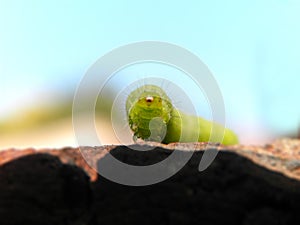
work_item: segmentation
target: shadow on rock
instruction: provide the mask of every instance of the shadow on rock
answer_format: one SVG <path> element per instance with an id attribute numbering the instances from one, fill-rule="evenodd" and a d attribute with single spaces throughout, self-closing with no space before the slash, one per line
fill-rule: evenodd
<path id="1" fill-rule="evenodd" d="M 234 153 L 226 152 L 220 152 L 217 157 L 207 170 L 198 173 L 198 168 L 203 152 L 197 151 L 183 169 L 172 177 L 158 184 L 140 187 L 126 186 L 112 182 L 101 176 L 93 185 L 96 199 L 97 224 L 140 224 L 203 224 L 212 225 L 237 224 L 242 225 L 259 224 L 300 224 L 299 210 L 300 206 L 300 182 L 290 179 L 278 173 L 273 172 L 259 166 L 247 159 Z M 140 152 L 124 147 L 117 147 L 110 152 L 118 160 L 134 165 L 149 165 L 165 158 L 167 153 L 165 149 L 157 148 L 153 151 Z M 107 162 L 105 158 L 98 160 L 98 166 Z"/>
<path id="2" fill-rule="evenodd" d="M 90 218 L 92 203 L 92 192 L 88 176 L 79 168 L 75 166 L 64 164 L 56 157 L 46 154 L 36 154 L 22 157 L 5 164 L 0 167 L 0 225 L 6 225 L 29 224 L 33 225 L 38 224 L 44 225 L 87 224 Z"/>
<path id="3" fill-rule="evenodd" d="M 188 224 L 221 225 L 228 224 L 251 225 L 300 224 L 300 182 L 257 165 L 250 160 L 233 152 L 221 151 L 211 165 L 204 172 L 199 172 L 198 168 L 203 152 L 197 150 L 188 162 L 180 171 L 170 178 L 157 184 L 138 187 L 124 185 L 115 183 L 99 175 L 96 181 L 91 183 L 85 172 L 79 167 L 63 163 L 51 154 L 33 154 L 16 159 L 0 166 L 0 225 L 17 225 L 21 224 L 40 225 L 75 225 L 126 224 L 135 225 L 160 224 L 171 225 Z M 115 158 L 126 163 L 138 166 L 144 166 L 156 163 L 168 157 L 173 151 L 158 147 L 150 151 L 135 151 L 121 145 L 109 151 Z M 90 156 L 100 169 L 108 161 L 101 147 L 88 148 Z M 60 155 L 64 162 L 73 162 L 65 159 L 73 158 L 80 159 L 81 155 L 75 151 L 64 158 L 63 150 Z M 87 168 L 87 164 L 80 163 L 81 168 Z M 186 154 L 183 150 L 181 154 Z"/>

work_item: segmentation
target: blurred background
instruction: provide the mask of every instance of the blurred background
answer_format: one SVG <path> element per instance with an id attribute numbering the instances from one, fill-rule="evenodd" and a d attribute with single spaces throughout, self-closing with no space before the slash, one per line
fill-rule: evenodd
<path id="1" fill-rule="evenodd" d="M 39 1 L 18 1 L 0 0 L 0 149 L 11 148 L 77 146 L 72 125 L 72 100 L 78 84 L 90 66 L 101 56 L 117 47 L 134 42 L 149 40 L 169 42 L 187 49 L 197 55 L 208 67 L 217 81 L 223 95 L 226 109 L 226 125 L 237 132 L 242 144 L 263 144 L 281 136 L 299 137 L 300 57 L 300 31 L 299 27 L 300 15 L 300 1 L 295 0 L 209 1 L 184 1 L 180 3 L 172 1 Z M 97 107 L 101 127 L 110 126 L 110 116 L 106 107 L 110 103 L 103 102 Z M 126 76 L 121 76 L 115 83 L 111 83 L 111 93 L 118 93 L 120 88 L 126 83 Z M 122 73 L 135 73 L 142 78 L 146 77 L 145 68 L 138 66 Z M 101 142 L 105 144 L 115 143 L 116 139 L 108 132 Z M 107 102 L 113 101 L 107 95 Z M 180 84 L 181 80 L 172 80 Z"/>

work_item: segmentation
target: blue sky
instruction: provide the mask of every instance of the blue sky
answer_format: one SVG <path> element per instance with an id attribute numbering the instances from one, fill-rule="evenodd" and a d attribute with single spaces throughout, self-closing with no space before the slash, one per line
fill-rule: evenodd
<path id="1" fill-rule="evenodd" d="M 119 46 L 134 42 L 148 40 L 165 41 L 179 45 L 193 52 L 209 67 L 218 82 L 224 97 L 229 124 L 240 130 L 249 130 L 249 135 L 257 129 L 274 134 L 289 132 L 296 132 L 299 121 L 299 116 L 300 50 L 300 1 L 294 0 L 236 1 L 174 1 L 97 1 L 38 1 L 10 1 L 0 0 L 0 116 L 8 114 L 27 104 L 32 105 L 36 102 L 47 101 L 57 93 L 73 92 L 88 68 L 100 57 L 107 52 Z M 239 124 L 245 122 L 245 127 Z"/>

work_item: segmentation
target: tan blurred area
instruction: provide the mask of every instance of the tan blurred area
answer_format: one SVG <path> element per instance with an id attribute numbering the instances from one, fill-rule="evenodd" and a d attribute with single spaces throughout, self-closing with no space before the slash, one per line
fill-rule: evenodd
<path id="1" fill-rule="evenodd" d="M 68 101 L 68 102 L 43 106 L 21 110 L 16 114 L 9 116 L 4 119 L 0 119 L 0 150 L 3 150 L 13 148 L 21 149 L 28 148 L 60 148 L 68 146 L 73 147 L 78 146 L 76 138 L 73 130 L 72 117 L 72 101 Z M 94 120 L 102 126 L 99 129 L 96 125 L 98 137 L 100 136 L 99 132 L 101 132 L 101 144 L 115 144 L 119 142 L 111 130 L 110 117 L 108 109 L 108 104 L 104 103 L 103 105 L 97 105 L 96 108 L 97 118 Z M 83 111 L 82 116 L 85 116 Z"/>
<path id="2" fill-rule="evenodd" d="M 31 128 L 27 130 L 5 133 L 1 133 L 0 150 L 12 148 L 16 148 L 21 149 L 32 147 L 37 148 L 59 148 L 68 146 L 72 147 L 76 147 L 78 146 L 76 138 L 73 131 L 72 118 L 67 118 L 65 119 L 61 119 L 43 126 L 40 126 L 35 128 Z M 117 139 L 112 135 L 108 132 L 103 132 L 101 138 L 101 144 L 114 144 L 118 143 Z M 104 118 L 101 123 L 102 128 L 108 127 L 111 125 Z"/>

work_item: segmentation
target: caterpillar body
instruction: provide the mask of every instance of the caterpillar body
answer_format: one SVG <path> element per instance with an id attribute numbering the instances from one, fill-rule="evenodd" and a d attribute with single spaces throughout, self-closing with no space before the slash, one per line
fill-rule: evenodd
<path id="1" fill-rule="evenodd" d="M 229 129 L 223 127 L 223 126 L 194 115 L 189 115 L 173 107 L 171 100 L 167 95 L 160 87 L 153 85 L 145 85 L 131 92 L 128 97 L 126 103 L 126 109 L 129 125 L 134 134 L 134 138 L 140 138 L 145 140 L 161 142 L 167 144 L 173 142 L 205 142 L 210 141 L 214 142 L 214 140 L 210 139 L 211 136 L 212 126 L 214 126 L 214 131 L 224 135 L 221 144 L 226 145 L 238 144 L 238 138 L 236 134 Z"/>

